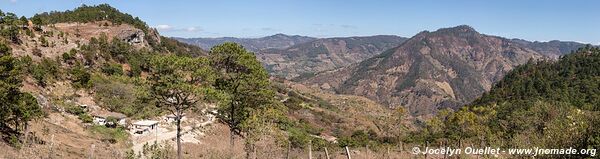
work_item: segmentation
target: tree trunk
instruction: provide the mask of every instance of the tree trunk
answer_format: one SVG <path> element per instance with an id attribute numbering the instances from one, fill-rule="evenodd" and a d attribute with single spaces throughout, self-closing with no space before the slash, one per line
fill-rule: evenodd
<path id="1" fill-rule="evenodd" d="M 347 159 L 351 159 L 351 155 L 349 150 L 347 145 L 346 147 L 345 145 L 346 155 L 347 153 Z"/>
<path id="2" fill-rule="evenodd" d="M 291 144 L 292 143 L 288 143 L 288 146 L 286 155 L 286 159 L 290 159 Z"/>
<path id="3" fill-rule="evenodd" d="M 233 129 L 234 128 L 231 128 L 230 135 L 230 157 L 233 158 L 234 154 L 235 138 L 235 133 Z"/>
<path id="4" fill-rule="evenodd" d="M 308 158 L 311 159 L 312 159 L 312 140 L 309 140 L 308 151 Z"/>
<path id="5" fill-rule="evenodd" d="M 257 158 L 256 147 L 254 143 L 246 143 L 246 159 L 255 159 Z"/>
<path id="6" fill-rule="evenodd" d="M 324 147 L 326 158 L 326 159 L 330 159 L 329 153 L 327 147 Z"/>
<path id="7" fill-rule="evenodd" d="M 25 128 L 25 132 L 23 142 L 23 146 L 27 146 L 28 142 L 29 131 L 28 122 L 26 122 L 24 126 Z"/>
<path id="8" fill-rule="evenodd" d="M 181 147 L 181 125 L 180 127 L 181 121 L 181 114 L 179 110 L 177 110 L 176 119 L 177 125 L 177 136 L 176 134 L 177 142 L 177 158 L 180 159 L 182 158 Z"/>
<path id="9" fill-rule="evenodd" d="M 368 159 L 369 159 L 369 149 L 368 145 L 366 145 L 365 152 L 365 158 Z"/>

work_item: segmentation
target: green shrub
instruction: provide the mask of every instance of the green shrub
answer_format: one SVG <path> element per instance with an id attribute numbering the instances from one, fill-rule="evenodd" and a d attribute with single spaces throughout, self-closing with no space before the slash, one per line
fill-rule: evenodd
<path id="1" fill-rule="evenodd" d="M 17 136 L 18 135 L 12 134 L 11 134 L 9 138 L 9 141 L 8 141 L 11 146 L 16 148 L 19 149 L 21 148 L 21 142 Z"/>
<path id="2" fill-rule="evenodd" d="M 91 85 L 90 78 L 91 80 L 91 74 L 84 69 L 82 65 L 78 65 L 69 71 L 70 74 L 73 87 L 78 88 L 89 88 Z"/>
<path id="3" fill-rule="evenodd" d="M 29 64 L 29 68 L 28 70 L 31 75 L 36 81 L 40 86 L 45 87 L 47 83 L 51 80 L 59 78 L 56 76 L 59 75 L 60 69 L 59 63 L 55 61 L 48 58 L 43 58 L 41 62 L 38 64 Z"/>
<path id="4" fill-rule="evenodd" d="M 67 63 L 73 61 L 71 60 L 75 60 L 75 54 L 73 54 L 69 52 L 65 52 L 62 54 L 62 58 L 63 62 Z"/>
<path id="5" fill-rule="evenodd" d="M 91 115 L 90 117 L 90 115 L 86 113 L 83 113 L 79 115 L 78 118 L 84 123 L 89 123 L 93 122 L 93 119 Z"/>
<path id="6" fill-rule="evenodd" d="M 121 65 L 116 63 L 106 63 L 108 64 L 104 64 L 101 69 L 103 73 L 104 73 L 108 75 L 123 75 L 123 70 Z"/>
<path id="7" fill-rule="evenodd" d="M 123 127 L 109 128 L 105 126 L 99 125 L 95 125 L 90 128 L 90 132 L 93 134 L 100 136 L 104 141 L 110 141 L 108 142 L 114 143 L 128 140 L 129 137 L 129 133 Z"/>
<path id="8" fill-rule="evenodd" d="M 78 115 L 84 114 L 85 113 L 84 109 L 79 106 L 73 105 L 69 105 L 65 107 L 65 111 L 71 114 Z"/>
<path id="9" fill-rule="evenodd" d="M 49 44 L 45 37 L 44 36 L 40 36 L 39 40 L 42 47 L 48 47 L 49 45 Z"/>
<path id="10" fill-rule="evenodd" d="M 293 148 L 305 148 L 309 142 L 311 138 L 308 133 L 305 132 L 298 129 L 290 129 L 288 139 L 290 143 Z"/>

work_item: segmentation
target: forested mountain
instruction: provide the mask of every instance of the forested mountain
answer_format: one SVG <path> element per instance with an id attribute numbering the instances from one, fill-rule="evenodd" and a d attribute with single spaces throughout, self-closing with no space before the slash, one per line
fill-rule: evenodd
<path id="1" fill-rule="evenodd" d="M 493 83 L 501 79 L 505 73 L 518 65 L 526 63 L 529 59 L 541 59 L 546 57 L 540 53 L 504 38 L 481 34 L 468 26 L 459 26 L 451 28 L 445 28 L 432 32 L 421 32 L 397 47 L 390 49 L 379 55 L 342 69 L 322 73 L 305 81 L 304 83 L 345 94 L 353 94 L 367 97 L 391 107 L 408 107 L 411 113 L 419 115 L 430 114 L 438 109 L 447 107 L 456 108 L 471 101 L 489 89 Z"/>
<path id="2" fill-rule="evenodd" d="M 238 43 L 245 47 L 245 48 L 256 52 L 265 49 L 272 49 L 270 48 L 278 49 L 282 49 L 287 48 L 294 45 L 312 41 L 317 38 L 295 35 L 278 34 L 259 38 L 236 38 L 232 37 L 212 38 L 174 38 L 174 39 L 190 44 L 198 46 L 204 49 L 209 49 L 214 46 L 226 42 L 233 42 Z"/>
<path id="3" fill-rule="evenodd" d="M 473 102 L 453 113 L 444 111 L 425 123 L 423 131 L 415 134 L 414 139 L 428 141 L 449 140 L 450 144 L 463 143 L 484 143 L 489 146 L 508 147 L 571 147 L 577 149 L 596 149 L 600 147 L 600 130 L 597 126 L 600 122 L 600 68 L 600 48 L 587 46 L 573 53 L 565 55 L 557 61 L 550 61 L 546 60 L 536 61 L 532 60 L 512 70 L 489 91 Z M 581 158 L 589 157 L 589 154 L 575 154 L 568 157 Z M 560 156 L 546 155 L 541 158 L 555 158 Z"/>

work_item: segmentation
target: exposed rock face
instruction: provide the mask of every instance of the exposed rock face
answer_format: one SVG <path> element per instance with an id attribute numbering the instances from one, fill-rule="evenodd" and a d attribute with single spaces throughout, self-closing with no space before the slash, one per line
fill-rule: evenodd
<path id="1" fill-rule="evenodd" d="M 127 30 L 122 30 L 115 36 L 119 39 L 132 45 L 141 44 L 145 42 L 145 35 L 143 31 L 138 29 L 125 29 Z"/>
<path id="2" fill-rule="evenodd" d="M 157 43 L 155 44 L 160 44 L 161 42 L 161 36 L 158 31 L 154 28 L 152 28 L 148 30 L 148 38 L 150 41 L 148 42 L 152 42 L 153 41 Z"/>
<path id="3" fill-rule="evenodd" d="M 493 83 L 501 79 L 505 73 L 520 64 L 526 63 L 530 59 L 539 59 L 547 57 L 542 54 L 508 39 L 480 34 L 468 26 L 456 26 L 458 27 L 440 29 L 434 32 L 421 32 L 397 47 L 359 63 L 340 69 L 319 74 L 314 77 L 304 81 L 304 83 L 324 89 L 328 87 L 333 91 L 344 94 L 361 95 L 392 107 L 403 106 L 408 107 L 411 113 L 417 115 L 431 114 L 439 109 L 448 107 L 455 108 L 473 100 L 491 87 Z"/>
<path id="4" fill-rule="evenodd" d="M 259 51 L 256 56 L 261 60 L 272 75 L 283 77 L 289 79 L 298 77 L 303 78 L 310 77 L 315 73 L 347 66 L 361 61 L 374 56 L 388 49 L 399 45 L 407 39 L 405 38 L 396 36 L 382 35 L 377 36 L 361 37 L 329 38 L 319 39 L 311 42 L 295 45 L 286 49 L 270 49 Z"/>

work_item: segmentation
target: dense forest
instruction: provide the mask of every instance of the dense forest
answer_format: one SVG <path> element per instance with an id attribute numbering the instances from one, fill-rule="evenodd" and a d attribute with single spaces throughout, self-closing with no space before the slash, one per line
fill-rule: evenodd
<path id="1" fill-rule="evenodd" d="M 45 25 L 58 23 L 73 22 L 83 23 L 101 21 L 109 21 L 116 25 L 123 24 L 129 24 L 137 28 L 142 30 L 147 31 L 148 27 L 146 23 L 138 18 L 125 13 L 123 13 L 107 4 L 99 4 L 101 5 L 91 6 L 83 5 L 77 8 L 72 11 L 68 10 L 63 12 L 56 11 L 50 12 L 46 12 L 34 15 L 31 19 L 34 24 Z"/>
<path id="2" fill-rule="evenodd" d="M 423 130 L 413 134 L 410 140 L 422 142 L 440 143 L 452 146 L 461 146 L 470 145 L 508 147 L 516 148 L 537 147 L 544 147 L 555 148 L 570 147 L 584 149 L 600 147 L 600 130 L 597 126 L 600 122 L 599 112 L 600 88 L 600 48 L 588 46 L 562 57 L 557 61 L 531 61 L 511 71 L 487 93 L 483 95 L 475 101 L 455 112 L 446 110 L 442 111 L 434 118 L 423 123 Z M 572 158 L 589 157 L 585 155 L 576 156 Z M 558 156 L 542 156 L 552 158 Z"/>

